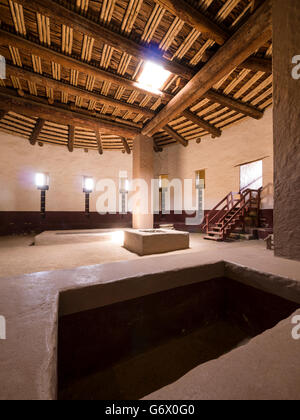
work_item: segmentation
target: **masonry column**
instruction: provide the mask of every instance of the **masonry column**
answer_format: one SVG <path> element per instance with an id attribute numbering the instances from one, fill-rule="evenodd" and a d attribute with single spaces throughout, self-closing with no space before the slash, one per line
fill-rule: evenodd
<path id="1" fill-rule="evenodd" d="M 133 146 L 133 179 L 136 180 L 140 179 L 145 181 L 148 186 L 148 191 L 144 197 L 141 187 L 138 191 L 138 200 L 136 200 L 133 210 L 133 229 L 153 229 L 153 216 L 151 202 L 151 182 L 154 177 L 153 174 L 153 142 L 151 137 L 139 135 L 134 139 Z M 148 201 L 148 207 L 147 214 L 144 214 L 146 201 Z"/>
<path id="2" fill-rule="evenodd" d="M 273 55 L 274 91 L 274 180 L 274 225 L 275 255 L 300 261 L 300 169 L 299 165 L 300 159 L 300 65 L 300 43 L 300 6 L 299 1 L 291 0 L 273 0 Z"/>

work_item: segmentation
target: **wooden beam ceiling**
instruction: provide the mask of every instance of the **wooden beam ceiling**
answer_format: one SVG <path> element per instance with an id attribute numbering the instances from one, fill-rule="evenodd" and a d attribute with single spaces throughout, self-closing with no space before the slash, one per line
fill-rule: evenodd
<path id="1" fill-rule="evenodd" d="M 30 117 L 38 117 L 58 124 L 65 125 L 71 124 L 77 127 L 87 128 L 93 130 L 97 129 L 102 133 L 115 134 L 119 136 L 122 135 L 128 138 L 132 138 L 141 133 L 139 129 L 115 122 L 112 122 L 85 114 L 80 112 L 76 112 L 60 107 L 49 105 L 40 100 L 33 100 L 30 98 L 18 97 L 14 95 L 7 89 L 2 89 L 0 92 L 0 109 L 12 111 Z"/>
<path id="2" fill-rule="evenodd" d="M 118 108 L 124 110 L 147 116 L 148 118 L 152 118 L 157 114 L 149 109 L 138 106 L 124 102 L 102 95 L 87 91 L 87 90 L 64 83 L 65 82 L 58 81 L 44 75 L 41 75 L 25 69 L 17 67 L 7 64 L 7 75 L 22 78 L 38 85 L 45 87 L 52 88 L 57 91 L 62 91 L 69 95 L 78 96 L 88 101 L 92 100 L 98 103 L 104 104 Z"/>
<path id="3" fill-rule="evenodd" d="M 189 146 L 188 145 L 188 141 L 185 139 L 173 129 L 168 125 L 166 125 L 163 129 L 176 141 L 183 145 L 185 147 Z"/>
<path id="4" fill-rule="evenodd" d="M 185 118 L 194 123 L 208 132 L 214 137 L 220 137 L 222 133 L 222 131 L 218 128 L 212 125 L 192 112 L 187 110 L 184 110 L 182 114 Z"/>
<path id="5" fill-rule="evenodd" d="M 214 102 L 216 102 L 222 105 L 252 118 L 257 119 L 261 119 L 264 115 L 262 111 L 259 110 L 254 107 L 242 102 L 235 99 L 233 99 L 225 95 L 223 95 L 211 89 L 205 95 L 205 97 Z"/>
<path id="6" fill-rule="evenodd" d="M 149 95 L 149 91 L 141 88 L 136 82 L 98 68 L 70 57 L 46 47 L 34 43 L 30 41 L 0 29 L 0 45 L 4 46 L 11 45 L 21 50 L 24 50 L 31 54 L 39 56 L 44 60 L 57 62 L 57 63 L 66 68 L 71 68 L 89 76 L 93 77 L 97 80 L 102 80 L 110 82 L 123 87 L 129 90 L 135 90 L 145 95 Z M 254 57 L 250 57 L 242 63 L 242 67 L 250 69 L 254 71 L 262 71 L 266 73 L 272 73 L 272 60 L 264 59 Z M 159 95 L 151 93 L 152 96 L 157 97 L 161 97 L 163 103 L 172 99 L 174 95 L 166 93 Z M 150 116 L 151 111 L 148 109 L 148 116 L 152 118 L 154 113 Z"/>
<path id="7" fill-rule="evenodd" d="M 179 63 L 164 58 L 162 52 L 156 49 L 140 44 L 125 36 L 111 29 L 83 16 L 52 0 L 18 0 L 18 3 L 23 5 L 23 7 L 31 10 L 33 9 L 41 14 L 51 18 L 56 24 L 65 25 L 71 28 L 76 32 L 80 32 L 97 40 L 109 45 L 120 51 L 124 52 L 144 60 L 150 60 L 158 62 L 171 72 L 185 78 L 189 79 L 193 74 L 193 70 Z"/>
<path id="8" fill-rule="evenodd" d="M 35 145 L 40 135 L 45 123 L 45 120 L 40 118 L 38 118 L 36 122 L 35 126 L 29 138 L 29 141 L 31 145 Z"/>
<path id="9" fill-rule="evenodd" d="M 192 106 L 198 99 L 202 97 L 219 81 L 242 63 L 260 47 L 272 38 L 271 5 L 271 0 L 267 0 L 249 19 L 219 50 L 201 70 L 193 78 L 146 126 L 141 132 L 145 135 L 152 135 L 174 118 L 179 115 L 188 107 Z"/>
<path id="10" fill-rule="evenodd" d="M 158 4 L 197 30 L 202 34 L 204 38 L 208 39 L 212 39 L 220 45 L 223 45 L 226 40 L 228 39 L 229 35 L 215 23 L 209 19 L 202 13 L 183 0 L 153 0 Z"/>
<path id="11" fill-rule="evenodd" d="M 101 69 L 86 63 L 47 47 L 43 46 L 12 33 L 6 31 L 0 28 L 0 46 L 6 46 L 10 45 L 17 48 L 21 51 L 25 50 L 28 53 L 40 57 L 47 62 L 55 62 L 68 69 L 72 69 L 89 76 L 94 77 L 98 80 L 110 82 L 123 87 L 126 89 L 135 90 L 143 94 L 149 94 L 149 91 L 142 88 L 134 81 L 110 72 Z M 153 93 L 152 96 L 157 97 L 161 97 L 163 101 L 170 99 L 170 95 L 166 94 L 157 94 Z"/>

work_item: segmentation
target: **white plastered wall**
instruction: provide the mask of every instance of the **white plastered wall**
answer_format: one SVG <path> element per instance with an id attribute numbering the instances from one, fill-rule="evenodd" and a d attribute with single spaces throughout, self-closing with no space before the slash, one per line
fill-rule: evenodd
<path id="1" fill-rule="evenodd" d="M 239 191 L 239 165 L 263 158 L 263 183 L 264 187 L 262 209 L 273 209 L 273 141 L 272 118 L 272 109 L 269 108 L 262 119 L 258 121 L 250 118 L 224 129 L 221 137 L 214 139 L 203 137 L 201 145 L 192 140 L 187 148 L 178 144 L 166 147 L 162 153 L 156 154 L 155 165 L 155 176 L 162 174 L 168 174 L 170 182 L 173 178 L 192 179 L 195 185 L 195 171 L 206 169 L 205 209 L 210 210 L 231 191 Z M 196 205 L 195 190 L 194 191 L 194 205 Z"/>
<path id="2" fill-rule="evenodd" d="M 89 176 L 94 177 L 95 182 L 108 177 L 119 185 L 119 171 L 127 171 L 130 179 L 132 172 L 132 157 L 119 151 L 105 151 L 101 157 L 96 150 L 85 153 L 83 149 L 75 149 L 72 154 L 65 147 L 45 144 L 43 147 L 31 146 L 27 140 L 23 138 L 0 132 L 0 211 L 40 211 L 40 193 L 35 186 L 35 176 L 36 172 L 50 173 L 50 189 L 47 193 L 47 211 L 84 211 L 84 194 L 82 190 L 82 176 Z M 90 211 L 96 211 L 96 202 L 99 197 L 100 193 L 94 192 L 90 197 Z"/>

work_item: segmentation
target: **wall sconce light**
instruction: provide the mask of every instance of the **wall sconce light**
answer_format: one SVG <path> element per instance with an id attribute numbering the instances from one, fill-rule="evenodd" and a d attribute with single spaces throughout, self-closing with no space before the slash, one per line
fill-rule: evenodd
<path id="1" fill-rule="evenodd" d="M 94 179 L 91 177 L 83 177 L 83 191 L 85 194 L 85 212 L 86 216 L 89 216 L 90 210 L 90 195 L 94 190 Z"/>
<path id="2" fill-rule="evenodd" d="M 41 191 L 41 214 L 44 218 L 46 214 L 46 191 L 50 190 L 49 189 L 49 175 L 42 173 L 37 173 L 35 177 L 35 182 L 37 189 Z"/>

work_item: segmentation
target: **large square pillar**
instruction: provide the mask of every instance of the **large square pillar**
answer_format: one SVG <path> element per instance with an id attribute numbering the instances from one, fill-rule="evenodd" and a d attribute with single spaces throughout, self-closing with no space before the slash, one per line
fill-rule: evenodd
<path id="1" fill-rule="evenodd" d="M 135 188 L 136 188 L 135 198 L 132 211 L 133 213 L 133 229 L 153 229 L 153 219 L 151 187 L 152 179 L 154 178 L 153 165 L 153 156 L 154 152 L 153 147 L 153 141 L 151 137 L 139 135 L 134 139 L 133 146 L 133 179 L 136 184 Z"/>
<path id="2" fill-rule="evenodd" d="M 300 64 L 300 2 L 295 0 L 273 0 L 273 62 L 274 84 L 274 185 L 274 229 L 275 255 L 300 261 L 300 67 L 295 65 Z"/>

